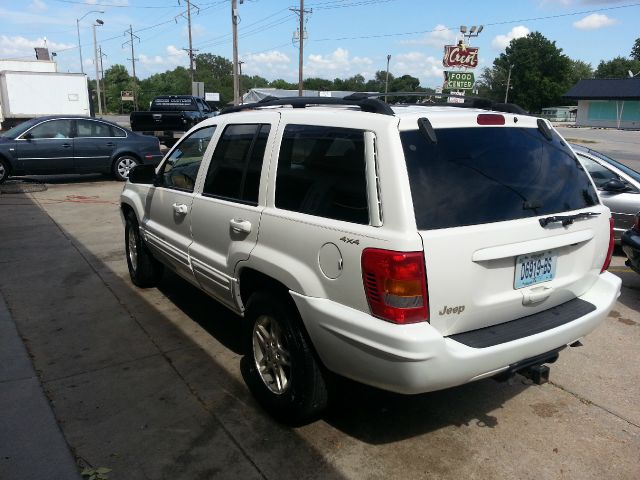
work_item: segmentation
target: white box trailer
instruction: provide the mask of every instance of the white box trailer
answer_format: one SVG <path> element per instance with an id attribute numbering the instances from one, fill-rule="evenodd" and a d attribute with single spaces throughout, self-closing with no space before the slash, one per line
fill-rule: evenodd
<path id="1" fill-rule="evenodd" d="M 4 129 L 28 119 L 49 115 L 90 115 L 90 105 L 87 78 L 85 74 L 77 73 L 10 71 L 0 71 L 0 128 Z"/>

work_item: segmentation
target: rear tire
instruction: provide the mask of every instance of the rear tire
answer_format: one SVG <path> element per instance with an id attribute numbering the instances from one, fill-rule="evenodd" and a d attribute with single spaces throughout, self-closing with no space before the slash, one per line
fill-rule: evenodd
<path id="1" fill-rule="evenodd" d="M 313 350 L 301 328 L 300 316 L 291 301 L 271 292 L 256 292 L 250 296 L 245 314 L 245 328 L 243 334 L 244 357 L 241 364 L 243 376 L 251 392 L 264 409 L 278 420 L 291 425 L 301 425 L 316 419 L 327 406 L 328 398 L 326 383 L 322 370 Z"/>
<path id="2" fill-rule="evenodd" d="M 155 287 L 161 279 L 164 267 L 160 262 L 155 259 L 142 240 L 139 233 L 139 227 L 136 216 L 133 212 L 126 213 L 125 238 L 125 245 L 127 264 L 131 280 L 137 286 L 143 288 Z"/>
<path id="3" fill-rule="evenodd" d="M 124 155 L 119 157 L 114 161 L 113 168 L 113 174 L 116 179 L 120 181 L 127 181 L 129 174 L 130 170 L 136 166 L 140 164 L 140 161 L 134 157 L 130 155 Z"/>
<path id="4" fill-rule="evenodd" d="M 4 159 L 0 158 L 0 184 L 2 184 L 9 176 L 9 167 L 7 163 Z"/>

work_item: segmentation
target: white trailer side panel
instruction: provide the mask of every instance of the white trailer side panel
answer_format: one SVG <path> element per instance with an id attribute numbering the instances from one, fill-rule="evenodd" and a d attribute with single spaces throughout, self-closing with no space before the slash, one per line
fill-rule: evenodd
<path id="1" fill-rule="evenodd" d="M 12 118 L 33 118 L 46 115 L 89 115 L 89 102 L 86 76 L 82 74 L 4 71 L 0 73 L 1 106 L 3 119 Z"/>

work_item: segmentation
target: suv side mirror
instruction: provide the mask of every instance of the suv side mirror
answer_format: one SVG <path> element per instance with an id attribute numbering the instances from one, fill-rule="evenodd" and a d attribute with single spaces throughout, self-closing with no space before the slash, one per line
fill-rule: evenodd
<path id="1" fill-rule="evenodd" d="M 623 192 L 628 190 L 628 185 L 624 181 L 617 179 L 612 179 L 602 184 L 601 189 L 608 192 L 617 193 Z"/>
<path id="2" fill-rule="evenodd" d="M 150 185 L 154 184 L 156 179 L 155 166 L 150 164 L 142 164 L 136 166 L 130 170 L 129 174 L 128 179 L 131 183 L 142 184 L 146 184 Z"/>

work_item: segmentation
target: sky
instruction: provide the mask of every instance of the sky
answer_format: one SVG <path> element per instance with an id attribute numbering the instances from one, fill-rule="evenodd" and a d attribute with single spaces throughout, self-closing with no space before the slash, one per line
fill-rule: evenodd
<path id="1" fill-rule="evenodd" d="M 640 1 L 626 0 L 459 0 L 455 2 L 427 0 L 304 0 L 305 16 L 304 77 L 345 78 L 359 74 L 370 80 L 377 70 L 386 70 L 387 55 L 391 55 L 389 71 L 396 76 L 409 74 L 419 78 L 423 87 L 443 85 L 443 45 L 457 42 L 461 25 L 484 25 L 483 32 L 468 41 L 479 48 L 479 64 L 476 75 L 502 53 L 510 40 L 538 30 L 572 59 L 585 61 L 595 68 L 600 61 L 629 55 L 636 38 L 640 37 Z M 93 23 L 100 18 L 105 24 L 96 28 L 97 42 L 104 54 L 104 70 L 115 64 L 125 65 L 131 74 L 131 52 L 127 30 L 132 26 L 137 77 L 142 78 L 188 64 L 187 0 L 0 0 L 0 59 L 35 59 L 33 48 L 45 46 L 57 54 L 58 72 L 77 72 L 81 70 L 79 42 L 84 72 L 95 79 Z M 238 0 L 239 36 L 238 48 L 243 74 L 298 82 L 298 45 L 293 36 L 299 26 L 299 16 L 290 8 L 300 8 L 299 0 Z M 232 59 L 231 0 L 194 0 L 191 7 L 193 48 L 199 53 L 210 53 Z"/>

